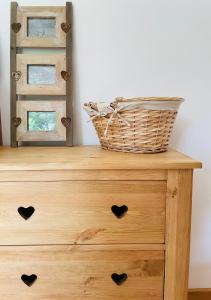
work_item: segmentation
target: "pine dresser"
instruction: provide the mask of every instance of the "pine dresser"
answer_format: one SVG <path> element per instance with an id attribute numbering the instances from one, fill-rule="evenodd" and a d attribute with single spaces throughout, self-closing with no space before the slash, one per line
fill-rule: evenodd
<path id="1" fill-rule="evenodd" d="M 157 300 L 187 300 L 192 191 L 192 169 L 201 167 L 201 163 L 175 151 L 157 154 L 131 154 L 106 151 L 94 146 L 69 148 L 59 147 L 52 148 L 42 147 L 11 148 L 1 147 L 0 152 L 0 300 Z"/>

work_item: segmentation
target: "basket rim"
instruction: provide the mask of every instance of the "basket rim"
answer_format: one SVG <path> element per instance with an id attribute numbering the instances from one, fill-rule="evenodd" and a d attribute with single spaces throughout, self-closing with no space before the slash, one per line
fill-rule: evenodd
<path id="1" fill-rule="evenodd" d="M 131 98 L 117 97 L 115 101 L 116 102 L 132 102 L 149 101 L 147 102 L 154 101 L 178 101 L 183 102 L 186 100 L 182 97 L 135 97 Z"/>

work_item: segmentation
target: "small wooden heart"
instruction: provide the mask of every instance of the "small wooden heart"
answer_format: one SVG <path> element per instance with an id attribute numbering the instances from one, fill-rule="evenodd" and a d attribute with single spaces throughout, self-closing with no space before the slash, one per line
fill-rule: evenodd
<path id="1" fill-rule="evenodd" d="M 121 206 L 113 205 L 111 208 L 112 211 L 115 216 L 120 219 L 121 218 L 127 213 L 128 209 L 129 208 L 125 205 Z"/>
<path id="2" fill-rule="evenodd" d="M 12 73 L 12 78 L 16 81 L 18 81 L 19 80 L 21 76 L 21 72 L 19 71 L 15 71 L 13 72 Z"/>
<path id="3" fill-rule="evenodd" d="M 62 116 L 61 121 L 64 126 L 64 127 L 69 128 L 71 125 L 71 118 L 67 117 L 63 117 Z"/>
<path id="4" fill-rule="evenodd" d="M 18 212 L 22 218 L 24 218 L 26 220 L 30 218 L 33 214 L 35 211 L 34 207 L 30 206 L 31 207 L 23 208 L 25 207 L 20 207 L 18 208 Z"/>
<path id="5" fill-rule="evenodd" d="M 128 276 L 126 273 L 121 274 L 113 273 L 111 276 L 112 280 L 118 285 L 120 286 L 121 285 L 127 280 Z"/>
<path id="6" fill-rule="evenodd" d="M 33 274 L 29 276 L 24 274 L 21 276 L 22 281 L 28 286 L 30 287 L 34 284 L 37 279 L 37 275 Z"/>
<path id="7" fill-rule="evenodd" d="M 19 23 L 13 23 L 11 24 L 12 30 L 16 33 L 18 33 L 19 32 L 21 28 L 21 24 Z"/>
<path id="8" fill-rule="evenodd" d="M 21 124 L 21 120 L 22 121 L 20 117 L 15 117 L 17 118 L 13 118 L 13 124 L 16 128 L 17 127 Z"/>
<path id="9" fill-rule="evenodd" d="M 66 71 L 62 70 L 64 71 L 61 71 L 61 75 L 64 80 L 67 81 L 69 80 L 71 76 L 70 72 Z"/>
<path id="10" fill-rule="evenodd" d="M 64 32 L 67 33 L 68 33 L 71 28 L 71 24 L 65 23 L 61 23 L 61 27 Z"/>

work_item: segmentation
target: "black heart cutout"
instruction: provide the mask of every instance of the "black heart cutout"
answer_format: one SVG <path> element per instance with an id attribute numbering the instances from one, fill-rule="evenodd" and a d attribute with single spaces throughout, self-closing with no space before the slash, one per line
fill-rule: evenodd
<path id="1" fill-rule="evenodd" d="M 128 209 L 129 208 L 125 205 L 121 206 L 113 205 L 111 208 L 111 209 L 113 213 L 117 218 L 121 218 L 127 213 Z"/>
<path id="2" fill-rule="evenodd" d="M 111 276 L 112 280 L 118 285 L 120 286 L 121 285 L 127 280 L 128 276 L 126 273 L 121 274 L 113 273 Z"/>
<path id="3" fill-rule="evenodd" d="M 21 276 L 22 281 L 28 286 L 30 287 L 34 284 L 37 279 L 37 275 L 33 274 L 29 276 L 24 274 L 24 275 Z"/>
<path id="4" fill-rule="evenodd" d="M 21 207 L 18 208 L 18 212 L 21 216 L 22 217 L 26 220 L 30 218 L 33 214 L 35 210 L 34 207 L 31 206 L 27 208 Z"/>

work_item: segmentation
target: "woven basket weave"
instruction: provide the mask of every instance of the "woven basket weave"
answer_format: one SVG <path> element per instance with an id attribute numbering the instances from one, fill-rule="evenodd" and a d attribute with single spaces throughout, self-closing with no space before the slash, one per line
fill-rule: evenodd
<path id="1" fill-rule="evenodd" d="M 91 102 L 84 104 L 84 109 L 87 111 L 91 118 L 99 138 L 102 148 L 111 150 L 138 153 L 155 153 L 167 151 L 171 134 L 179 106 L 185 100 L 182 98 L 135 98 L 131 99 L 117 98 L 113 103 L 95 103 Z"/>

